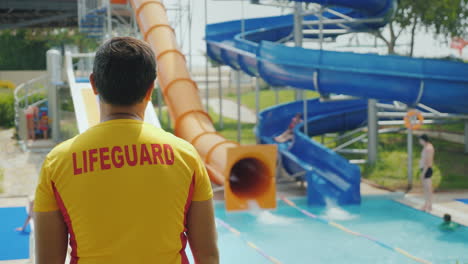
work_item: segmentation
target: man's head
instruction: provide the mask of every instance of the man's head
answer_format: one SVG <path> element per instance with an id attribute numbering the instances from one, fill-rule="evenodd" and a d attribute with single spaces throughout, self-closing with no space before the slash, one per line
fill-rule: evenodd
<path id="1" fill-rule="evenodd" d="M 424 134 L 420 136 L 419 139 L 419 143 L 424 146 L 426 144 L 429 142 L 430 142 L 429 137 L 425 134 Z"/>
<path id="2" fill-rule="evenodd" d="M 444 222 L 451 222 L 451 215 L 449 214 L 444 214 L 444 218 L 443 216 Z"/>
<path id="3" fill-rule="evenodd" d="M 301 119 L 302 117 L 302 113 L 298 113 L 300 112 L 296 113 L 295 117 L 298 119 Z"/>
<path id="4" fill-rule="evenodd" d="M 156 66 L 155 55 L 149 46 L 144 42 L 131 37 L 117 37 L 111 39 L 100 46 L 96 53 L 93 69 L 90 79 L 91 83 L 96 94 L 99 94 L 101 100 L 105 103 L 116 106 L 131 106 L 150 99 L 156 76 Z"/>

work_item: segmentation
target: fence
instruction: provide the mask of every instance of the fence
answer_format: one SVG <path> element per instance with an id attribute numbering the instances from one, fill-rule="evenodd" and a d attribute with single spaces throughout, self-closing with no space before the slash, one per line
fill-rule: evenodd
<path id="1" fill-rule="evenodd" d="M 29 139 L 28 130 L 28 124 L 25 113 L 29 107 L 39 107 L 47 103 L 47 97 L 49 82 L 49 74 L 45 74 L 26 82 L 21 84 L 16 88 L 14 93 L 15 105 L 15 125 L 18 132 L 18 136 L 21 141 L 26 141 Z"/>

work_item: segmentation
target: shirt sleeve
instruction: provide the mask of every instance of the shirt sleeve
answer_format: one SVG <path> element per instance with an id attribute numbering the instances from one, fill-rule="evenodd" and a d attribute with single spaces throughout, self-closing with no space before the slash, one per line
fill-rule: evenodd
<path id="1" fill-rule="evenodd" d="M 47 159 L 44 162 L 40 173 L 38 186 L 37 186 L 35 195 L 34 206 L 34 212 L 42 212 L 55 211 L 59 209 L 54 193 L 52 186 L 51 176 L 49 171 Z"/>
<path id="2" fill-rule="evenodd" d="M 195 182 L 193 194 L 192 201 L 205 201 L 210 199 L 213 197 L 213 193 L 210 180 L 206 169 L 200 157 L 196 153 L 196 162 L 194 175 L 193 175 Z"/>

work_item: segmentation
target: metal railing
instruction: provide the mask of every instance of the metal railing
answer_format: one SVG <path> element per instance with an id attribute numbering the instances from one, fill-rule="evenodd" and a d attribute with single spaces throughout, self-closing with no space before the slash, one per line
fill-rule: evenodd
<path id="1" fill-rule="evenodd" d="M 26 109 L 31 106 L 38 106 L 46 102 L 47 102 L 47 94 L 49 82 L 49 74 L 45 74 L 21 84 L 15 89 L 14 94 L 15 120 L 15 126 L 18 132 L 18 136 L 20 140 L 27 140 L 28 138 L 26 119 L 24 114 Z"/>

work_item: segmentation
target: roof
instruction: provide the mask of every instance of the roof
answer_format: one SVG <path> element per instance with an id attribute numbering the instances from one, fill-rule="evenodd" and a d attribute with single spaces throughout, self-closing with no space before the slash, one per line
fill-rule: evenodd
<path id="1" fill-rule="evenodd" d="M 0 29 L 7 29 L 25 27 L 74 27 L 78 26 L 77 19 L 77 0 L 0 0 Z"/>

